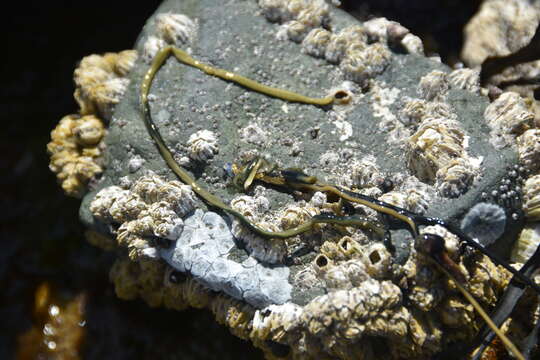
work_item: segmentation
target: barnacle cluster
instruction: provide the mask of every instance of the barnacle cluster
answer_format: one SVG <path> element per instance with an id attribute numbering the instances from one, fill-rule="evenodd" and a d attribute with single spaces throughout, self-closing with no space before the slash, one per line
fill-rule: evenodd
<path id="1" fill-rule="evenodd" d="M 475 178 L 479 173 L 479 164 L 478 160 L 469 156 L 465 146 L 465 135 L 458 122 L 451 119 L 432 118 L 424 120 L 419 126 L 417 131 L 409 138 L 409 148 L 407 164 L 411 172 L 421 180 L 430 183 L 434 183 L 441 195 L 448 197 L 456 197 L 464 193 L 472 184 Z"/>
<path id="2" fill-rule="evenodd" d="M 270 231 L 277 231 L 291 229 L 304 223 L 319 213 L 326 205 L 326 196 L 321 193 L 315 193 L 309 202 L 303 201 L 286 205 L 276 213 L 270 212 L 270 203 L 265 195 L 266 189 L 258 185 L 254 191 L 254 195 L 240 195 L 235 197 L 231 202 L 231 207 L 259 226 Z M 286 240 L 275 240 L 263 238 L 255 234 L 244 226 L 235 218 L 233 217 L 232 232 L 235 237 L 243 242 L 250 255 L 259 260 L 266 263 L 281 263 L 287 254 L 290 243 L 295 242 L 294 238 Z M 320 229 L 316 224 L 311 232 L 301 235 L 303 242 L 308 241 L 311 233 Z"/>
<path id="3" fill-rule="evenodd" d="M 110 120 L 113 108 L 123 95 L 129 82 L 126 77 L 137 57 L 137 53 L 131 49 L 117 53 L 109 53 L 102 55 L 91 55 L 82 59 L 74 74 L 76 89 L 74 95 L 80 107 L 79 114 L 66 115 L 51 133 L 51 142 L 46 146 L 50 156 L 50 169 L 55 173 L 65 192 L 68 196 L 81 197 L 86 191 L 86 187 L 89 181 L 102 172 L 102 165 L 100 160 L 102 151 L 102 140 L 105 134 L 105 123 Z"/>
<path id="4" fill-rule="evenodd" d="M 491 142 L 495 147 L 500 148 L 514 143 L 515 137 L 520 135 L 533 126 L 534 122 L 534 113 L 530 111 L 525 101 L 517 93 L 511 92 L 506 92 L 501 95 L 486 108 L 484 115 L 486 122 L 492 130 L 491 137 Z"/>
<path id="5" fill-rule="evenodd" d="M 328 62 L 339 64 L 345 78 L 352 80 L 363 86 L 367 85 L 367 80 L 383 72 L 391 58 L 391 52 L 387 46 L 399 44 L 410 53 L 424 54 L 421 40 L 398 23 L 382 18 L 371 19 L 360 25 L 352 25 L 344 28 L 336 34 L 330 31 L 327 26 L 330 20 L 328 4 L 322 0 L 311 1 L 303 0 L 260 0 L 259 4 L 263 14 L 269 21 L 278 22 L 283 24 L 278 36 L 285 37 L 296 42 L 302 42 L 302 52 L 317 57 L 324 57 Z"/>
<path id="6" fill-rule="evenodd" d="M 323 0 L 316 0 L 312 1 L 304 0 L 259 0 L 259 5 L 268 21 L 284 23 L 282 32 L 290 39 L 299 43 L 305 37 L 308 32 L 314 28 L 323 27 L 329 22 L 329 5 Z"/>
<path id="7" fill-rule="evenodd" d="M 49 167 L 57 176 L 57 178 L 66 194 L 75 197 L 81 197 L 86 190 L 86 185 L 90 179 L 102 172 L 102 167 L 99 163 L 102 151 L 100 143 L 105 133 L 104 123 L 94 115 L 78 116 L 80 115 L 68 115 L 61 119 L 57 126 L 51 133 L 51 140 L 47 146 L 47 150 L 50 155 L 50 163 Z"/>
<path id="8" fill-rule="evenodd" d="M 177 181 L 167 182 L 152 173 L 140 178 L 128 189 L 124 189 L 118 186 L 107 187 L 98 192 L 90 205 L 90 209 L 93 215 L 102 222 L 115 225 L 113 229 L 119 245 L 126 247 L 130 258 L 136 260 L 142 257 L 157 258 L 158 252 L 156 245 L 151 239 L 155 237 L 172 240 L 176 240 L 183 231 L 184 225 L 182 218 L 194 209 L 196 198 L 190 187 Z"/>
<path id="9" fill-rule="evenodd" d="M 107 53 L 103 55 L 91 55 L 83 58 L 74 73 L 74 79 L 76 88 L 74 96 L 80 107 L 80 112 L 82 115 L 95 114 L 101 118 L 110 119 L 113 109 L 125 92 L 130 80 L 126 77 L 133 66 L 137 57 L 137 52 L 134 50 L 126 50 L 118 53 Z"/>
<path id="10" fill-rule="evenodd" d="M 294 345 L 291 349 L 297 357 L 308 358 L 324 355 L 349 359 L 375 359 L 384 354 L 393 358 L 422 358 L 437 353 L 447 344 L 473 335 L 480 323 L 472 307 L 458 293 L 452 281 L 445 278 L 423 255 L 413 248 L 406 264 L 402 266 L 393 263 L 392 257 L 382 244 L 361 244 L 350 237 L 345 237 L 336 243 L 328 241 L 321 246 L 320 253 L 313 261 L 312 265 L 317 276 L 323 280 L 328 293 L 317 297 L 304 306 L 291 303 L 269 306 L 254 313 L 252 336 L 260 340 L 277 342 L 284 345 Z M 469 277 L 470 289 L 485 305 L 494 305 L 498 295 L 509 281 L 508 273 L 493 265 L 487 257 L 481 255 L 476 263 L 466 267 L 460 262 L 461 270 Z M 458 239 L 443 227 L 426 227 L 426 232 L 445 236 L 447 251 L 454 260 L 459 262 Z M 373 338 L 383 341 L 380 345 Z"/>
<path id="11" fill-rule="evenodd" d="M 155 30 L 154 35 L 148 37 L 145 42 L 142 49 L 142 57 L 147 62 L 151 62 L 158 51 L 168 45 L 184 48 L 190 45 L 194 42 L 197 35 L 197 22 L 192 20 L 187 16 L 183 14 L 174 13 L 168 12 L 170 13 L 161 13 L 155 17 Z"/>

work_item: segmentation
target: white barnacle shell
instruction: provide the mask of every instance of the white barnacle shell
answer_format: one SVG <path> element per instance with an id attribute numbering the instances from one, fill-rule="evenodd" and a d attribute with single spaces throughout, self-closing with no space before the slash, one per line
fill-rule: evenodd
<path id="1" fill-rule="evenodd" d="M 427 112 L 427 105 L 425 100 L 412 98 L 405 98 L 404 102 L 404 106 L 399 110 L 398 117 L 401 122 L 406 126 L 416 126 L 422 121 L 425 116 Z"/>
<path id="2" fill-rule="evenodd" d="M 327 46 L 326 45 L 325 57 L 328 62 L 335 63 L 340 63 L 347 52 L 353 49 L 360 50 L 367 46 L 367 38 L 365 32 L 364 27 L 360 25 L 353 25 L 343 29 L 337 34 L 331 34 Z"/>
<path id="3" fill-rule="evenodd" d="M 394 41 L 403 39 L 410 31 L 395 21 L 391 21 L 384 17 L 370 19 L 362 24 L 365 28 L 365 31 L 368 36 L 370 41 L 375 41 L 384 43 L 388 41 Z"/>
<path id="4" fill-rule="evenodd" d="M 325 57 L 326 48 L 330 41 L 332 34 L 331 32 L 325 29 L 321 28 L 315 28 L 309 32 L 302 42 L 302 52 L 315 57 Z"/>
<path id="5" fill-rule="evenodd" d="M 315 215 L 319 214 L 320 209 L 312 207 L 306 204 L 303 206 L 299 206 L 295 204 L 290 204 L 285 207 L 282 213 L 281 220 L 281 226 L 284 230 L 291 229 L 300 225 L 311 219 Z"/>
<path id="6" fill-rule="evenodd" d="M 158 176 L 157 176 L 152 172 L 147 173 L 149 174 L 140 178 L 131 186 L 130 190 L 140 196 L 145 202 L 150 203 L 158 201 L 159 192 L 158 189 L 166 182 Z"/>
<path id="7" fill-rule="evenodd" d="M 512 250 L 510 258 L 512 262 L 515 262 L 524 264 L 535 252 L 540 244 L 540 223 L 534 223 L 526 226 L 521 232 Z"/>
<path id="8" fill-rule="evenodd" d="M 517 136 L 533 126 L 534 120 L 534 113 L 530 111 L 525 102 L 518 93 L 510 92 L 505 92 L 487 107 L 484 113 L 485 120 L 492 130 L 491 137 L 491 142 L 497 147 L 503 147 L 513 141 L 513 136 Z"/>
<path id="9" fill-rule="evenodd" d="M 164 201 L 160 201 L 152 204 L 148 209 L 148 213 L 153 222 L 152 227 L 155 236 L 172 240 L 176 240 L 182 232 L 184 224 L 182 220 L 175 211 L 173 211 L 168 203 Z"/>
<path id="10" fill-rule="evenodd" d="M 96 195 L 92 201 L 90 205 L 90 210 L 93 215 L 97 218 L 103 221 L 112 220 L 112 217 L 109 210 L 116 200 L 126 195 L 129 192 L 117 186 L 109 186 L 99 191 Z"/>
<path id="11" fill-rule="evenodd" d="M 410 33 L 409 33 L 405 35 L 401 41 L 402 46 L 411 54 L 424 55 L 424 48 L 422 40 L 417 36 Z"/>
<path id="12" fill-rule="evenodd" d="M 238 196 L 231 200 L 230 205 L 233 209 L 241 213 L 245 216 L 250 218 L 254 218 L 265 212 L 269 210 L 270 206 L 270 202 L 263 194 L 260 187 L 256 187 L 255 190 L 255 196 L 243 195 Z"/>
<path id="13" fill-rule="evenodd" d="M 353 161 L 351 168 L 351 177 L 353 186 L 359 188 L 365 188 L 369 187 L 378 186 L 380 182 L 384 177 L 376 163 L 376 159 L 373 155 L 369 155 L 358 161 Z"/>
<path id="14" fill-rule="evenodd" d="M 238 131 L 241 139 L 246 142 L 254 145 L 263 146 L 267 141 L 267 135 L 266 131 L 261 128 L 257 123 L 251 123 L 246 126 Z"/>
<path id="15" fill-rule="evenodd" d="M 423 183 L 413 176 L 409 176 L 403 183 L 400 188 L 406 197 L 406 206 L 405 208 L 416 213 L 421 214 L 426 212 L 433 196 L 431 189 L 429 186 Z"/>
<path id="16" fill-rule="evenodd" d="M 461 224 L 461 229 L 468 235 L 483 245 L 488 246 L 494 242 L 504 233 L 506 224 L 506 214 L 504 209 L 498 205 L 490 203 L 481 202 L 473 206 L 462 219 Z"/>
<path id="17" fill-rule="evenodd" d="M 454 159 L 440 169 L 436 173 L 436 181 L 435 185 L 439 193 L 440 194 L 445 197 L 454 198 L 458 197 L 466 192 L 470 187 L 472 185 L 475 178 L 479 173 L 479 168 L 475 161 L 466 156 Z"/>
<path id="18" fill-rule="evenodd" d="M 289 13 L 286 6 L 287 0 L 259 0 L 258 3 L 261 9 L 263 14 L 269 21 L 274 22 L 280 22 L 287 21 L 292 19 L 292 14 Z"/>
<path id="19" fill-rule="evenodd" d="M 377 242 L 371 244 L 362 252 L 363 256 L 363 262 L 365 266 L 367 273 L 372 277 L 378 279 L 383 279 L 388 273 L 392 264 L 392 256 L 383 243 Z"/>
<path id="20" fill-rule="evenodd" d="M 356 259 L 343 262 L 338 265 L 333 265 L 329 266 L 324 273 L 323 277 L 326 283 L 327 290 L 347 290 L 360 285 L 364 281 L 370 278 L 366 270 L 364 263 Z"/>
<path id="21" fill-rule="evenodd" d="M 407 165 L 412 172 L 421 180 L 431 182 L 435 180 L 437 171 L 448 165 L 455 158 L 467 156 L 464 147 L 464 143 L 465 135 L 456 121 L 445 119 L 426 119 L 421 124 L 416 133 L 411 136 L 408 141 L 409 149 L 407 157 Z"/>
<path id="22" fill-rule="evenodd" d="M 182 14 L 168 13 L 163 13 L 156 16 L 155 20 L 156 22 L 156 31 L 161 38 L 162 38 L 168 43 L 179 47 L 193 41 L 197 31 L 197 24 L 187 16 Z"/>
<path id="23" fill-rule="evenodd" d="M 119 196 L 114 203 L 112 203 L 109 209 L 109 212 L 112 217 L 112 219 L 118 223 L 123 223 L 137 218 L 147 207 L 146 203 L 144 203 L 138 195 L 131 192 L 127 190 L 122 192 L 122 196 Z"/>
<path id="24" fill-rule="evenodd" d="M 342 61 L 340 67 L 344 73 L 345 78 L 349 79 L 361 85 L 365 85 L 366 81 L 371 78 L 382 73 L 391 60 L 391 53 L 387 46 L 380 43 L 375 43 L 364 48 L 354 48 L 347 51 L 346 55 Z"/>
<path id="25" fill-rule="evenodd" d="M 128 249 L 128 256 L 135 261 L 141 257 L 155 257 L 158 251 L 151 247 L 145 237 L 154 236 L 175 241 L 183 231 L 184 225 L 182 218 L 194 209 L 196 198 L 190 186 L 174 181 L 167 182 L 149 171 L 149 174 L 140 178 L 132 184 L 129 190 L 114 186 L 103 189 L 96 195 L 90 206 L 93 215 L 104 222 L 110 224 L 120 225 L 116 231 L 117 242 Z"/>
<path id="26" fill-rule="evenodd" d="M 148 63 L 150 63 L 158 52 L 160 50 L 166 46 L 166 41 L 161 38 L 151 35 L 153 36 L 149 36 L 143 45 L 142 54 L 144 60 Z"/>
<path id="27" fill-rule="evenodd" d="M 329 5 L 323 0 L 292 0 L 288 1 L 276 0 L 259 0 L 259 6 L 261 7 L 263 15 L 270 21 L 284 23 L 280 33 L 285 32 L 292 41 L 298 42 L 302 41 L 308 32 L 315 28 L 327 25 L 329 21 Z M 282 34 L 278 34 L 278 37 L 282 37 Z"/>
<path id="28" fill-rule="evenodd" d="M 218 151 L 217 142 L 217 138 L 214 132 L 207 130 L 200 130 L 189 137 L 187 144 L 189 148 L 189 155 L 191 159 L 199 161 L 205 161 L 212 158 Z"/>
<path id="29" fill-rule="evenodd" d="M 133 65 L 137 56 L 137 52 L 133 50 L 127 50 L 117 53 L 107 53 L 103 55 L 91 55 L 82 59 L 78 67 L 74 72 L 74 79 L 76 86 L 74 96 L 81 108 L 81 114 L 85 115 L 98 113 L 107 119 L 110 119 L 114 105 L 118 103 L 125 92 L 129 81 L 126 77 Z"/>
<path id="30" fill-rule="evenodd" d="M 448 75 L 448 80 L 450 84 L 453 88 L 463 89 L 478 94 L 480 91 L 480 82 L 479 71 L 480 70 L 476 69 L 463 68 L 454 70 Z"/>
<path id="31" fill-rule="evenodd" d="M 155 24 L 156 28 L 155 35 L 149 36 L 143 45 L 142 54 L 143 57 L 146 62 L 151 62 L 158 51 L 168 45 L 172 45 L 180 48 L 184 48 L 194 42 L 197 35 L 197 23 L 185 15 L 170 12 L 160 14 L 155 17 Z"/>
<path id="32" fill-rule="evenodd" d="M 310 202 L 313 207 L 322 208 L 327 202 L 327 196 L 325 193 L 318 191 L 316 192 L 315 192 L 310 200 Z"/>
<path id="33" fill-rule="evenodd" d="M 191 187 L 191 186 L 183 184 L 175 180 L 173 181 L 167 182 L 158 187 L 157 192 L 156 201 L 159 201 L 167 203 L 169 207 L 181 217 L 183 217 L 194 210 L 197 200 L 197 198 Z"/>
<path id="34" fill-rule="evenodd" d="M 517 138 L 517 143 L 518 151 L 520 162 L 526 168 L 530 171 L 537 171 L 540 167 L 540 130 L 536 129 L 529 129 Z"/>
<path id="35" fill-rule="evenodd" d="M 446 94 L 449 88 L 448 84 L 447 75 L 444 71 L 434 70 L 429 73 L 421 78 L 419 85 L 419 91 L 422 97 L 423 98 L 428 101 L 431 101 L 443 98 Z"/>
<path id="36" fill-rule="evenodd" d="M 528 219 L 533 221 L 540 220 L 540 175 L 535 175 L 526 180 L 523 188 L 524 198 L 524 202 L 523 209 Z"/>
<path id="37" fill-rule="evenodd" d="M 379 200 L 398 207 L 407 208 L 407 197 L 403 192 L 399 191 L 391 191 L 380 195 Z"/>

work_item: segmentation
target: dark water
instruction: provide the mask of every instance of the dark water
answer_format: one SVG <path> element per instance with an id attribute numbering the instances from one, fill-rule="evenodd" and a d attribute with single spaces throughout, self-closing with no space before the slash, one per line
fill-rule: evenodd
<path id="1" fill-rule="evenodd" d="M 83 359 L 257 359 L 263 355 L 248 343 L 231 336 L 227 329 L 216 324 L 210 312 L 195 310 L 179 312 L 150 308 L 138 301 L 129 302 L 118 300 L 107 278 L 112 259 L 101 251 L 90 246 L 83 240 L 83 230 L 77 216 L 79 201 L 64 196 L 53 175 L 48 169 L 48 157 L 45 150 L 50 132 L 63 116 L 78 111 L 73 96 L 72 72 L 81 58 L 92 53 L 113 52 L 131 48 L 144 22 L 158 5 L 160 1 L 41 1 L 11 2 L 12 10 L 3 5 L 0 74 L 1 123 L 0 140 L 0 245 L 0 359 L 13 359 L 17 351 L 17 338 L 29 330 L 36 321 L 32 313 L 35 289 L 46 280 L 59 296 L 69 299 L 80 293 L 86 294 L 85 342 L 79 353 Z M 445 23 L 435 22 L 435 32 L 430 36 L 448 43 L 450 48 L 442 47 L 443 54 L 458 54 L 460 45 L 462 16 L 458 21 L 444 13 Z M 372 2 L 374 9 L 391 18 L 399 18 L 404 11 L 389 9 L 391 2 Z M 418 27 L 424 33 L 429 33 L 429 24 L 404 24 Z"/>

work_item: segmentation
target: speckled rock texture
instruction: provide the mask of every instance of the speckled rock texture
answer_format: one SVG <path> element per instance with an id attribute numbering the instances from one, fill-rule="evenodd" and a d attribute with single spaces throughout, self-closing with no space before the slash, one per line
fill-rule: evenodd
<path id="1" fill-rule="evenodd" d="M 108 123 L 102 177 L 93 180 L 80 208 L 81 220 L 90 228 L 117 238 L 119 259 L 110 274 L 120 298 L 142 298 L 151 305 L 181 309 L 189 306 L 209 308 L 234 334 L 251 341 L 272 357 L 374 359 L 383 357 L 426 358 L 473 334 L 480 321 L 452 284 L 416 251 L 410 234 L 397 230 L 391 234 L 397 253 L 391 254 L 370 231 L 322 224 L 301 235 L 282 241 L 259 239 L 217 209 L 211 208 L 179 183 L 158 152 L 145 127 L 139 108 L 139 85 L 154 52 L 165 44 L 177 45 L 202 62 L 238 73 L 263 83 L 320 98 L 338 89 L 351 95 L 350 103 L 328 107 L 289 103 L 207 75 L 170 58 L 158 72 L 149 95 L 152 117 L 178 163 L 193 174 L 197 181 L 254 222 L 268 230 L 291 229 L 312 216 L 333 210 L 334 201 L 321 192 L 305 196 L 257 184 L 245 194 L 237 193 L 226 170 L 229 165 L 262 156 L 280 167 L 300 168 L 324 182 L 342 186 L 414 211 L 459 223 L 472 206 L 481 201 L 498 204 L 507 217 L 498 246 L 507 249 L 509 234 L 516 231 L 515 203 L 500 201 L 516 182 L 501 190 L 509 167 L 517 164 L 516 138 L 528 128 L 506 129 L 498 120 L 507 113 L 497 107 L 485 115 L 489 100 L 481 95 L 477 72 L 450 69 L 436 60 L 424 56 L 420 40 L 397 23 L 379 17 L 362 24 L 343 11 L 322 0 L 260 1 L 173 0 L 164 2 L 144 28 L 135 46 L 140 55 L 129 75 L 130 82 Z M 508 280 L 508 274 L 482 256 L 476 265 L 460 264 L 480 291 L 477 295 L 483 304 L 491 306 Z M 359 206 L 354 210 L 374 221 L 380 221 L 375 211 Z M 454 239 L 446 241 L 455 262 L 462 261 Z M 477 266 L 490 266 L 492 277 L 476 277 Z M 380 185 L 391 179 L 392 189 Z M 190 200 L 188 206 L 181 206 L 183 197 Z"/>

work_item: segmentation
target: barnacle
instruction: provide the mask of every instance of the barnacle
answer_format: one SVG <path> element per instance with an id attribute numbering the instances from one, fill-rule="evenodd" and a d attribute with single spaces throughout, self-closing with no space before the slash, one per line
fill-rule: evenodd
<path id="1" fill-rule="evenodd" d="M 526 169 L 532 172 L 537 171 L 540 167 L 540 130 L 536 129 L 528 129 L 519 136 L 517 138 L 517 145 L 520 162 Z"/>
<path id="2" fill-rule="evenodd" d="M 355 25 L 346 27 L 336 34 L 331 34 L 329 41 L 326 48 L 325 55 L 326 60 L 331 63 L 340 63 L 347 53 L 354 50 L 359 51 L 363 49 L 367 46 L 367 38 L 364 27 L 359 25 Z"/>
<path id="3" fill-rule="evenodd" d="M 384 177 L 377 164 L 375 157 L 371 156 L 367 156 L 358 161 L 354 161 L 349 168 L 351 171 L 350 177 L 352 181 L 352 186 L 359 188 L 365 188 L 375 186 L 379 186 Z"/>
<path id="4" fill-rule="evenodd" d="M 141 257 L 157 258 L 157 251 L 148 239 L 149 235 L 171 240 L 175 240 L 181 235 L 184 225 L 182 219 L 186 214 L 194 209 L 195 197 L 189 186 L 183 185 L 176 181 L 167 182 L 152 174 L 150 174 L 141 178 L 132 185 L 129 191 L 116 186 L 107 187 L 98 192 L 90 205 L 90 210 L 96 218 L 106 223 L 120 224 L 115 231 L 118 243 L 128 248 L 130 258 L 135 260 Z"/>
<path id="5" fill-rule="evenodd" d="M 240 138 L 244 141 L 251 144 L 262 146 L 267 142 L 267 132 L 257 124 L 252 123 L 239 130 Z"/>
<path id="6" fill-rule="evenodd" d="M 526 180 L 523 188 L 524 198 L 524 202 L 523 209 L 527 218 L 531 221 L 536 221 L 540 219 L 540 175 L 535 175 Z"/>
<path id="7" fill-rule="evenodd" d="M 341 63 L 340 66 L 344 73 L 345 77 L 364 86 L 367 80 L 383 72 L 386 67 L 390 62 L 391 54 L 390 50 L 384 45 L 380 43 L 376 43 L 360 49 L 356 48 L 350 49 L 346 54 Z"/>
<path id="8" fill-rule="evenodd" d="M 127 75 L 137 59 L 137 52 L 134 50 L 127 50 L 117 53 L 107 53 L 103 55 L 91 55 L 82 59 L 78 67 L 74 72 L 74 79 L 76 87 L 74 96 L 80 107 L 80 111 L 81 115 L 96 114 L 106 119 L 110 119 L 114 105 L 118 103 L 125 91 L 129 82 Z"/>
<path id="9" fill-rule="evenodd" d="M 520 233 L 518 238 L 513 247 L 510 257 L 513 263 L 514 262 L 520 263 L 524 264 L 534 253 L 540 245 L 540 224 L 536 223 L 533 223 L 526 226 Z"/>
<path id="10" fill-rule="evenodd" d="M 205 161 L 212 158 L 218 151 L 217 138 L 214 132 L 207 130 L 202 130 L 195 133 L 190 136 L 187 142 L 189 149 L 189 156 L 193 159 L 199 161 Z"/>
<path id="11" fill-rule="evenodd" d="M 185 15 L 170 12 L 157 15 L 155 19 L 156 35 L 149 36 L 143 45 L 142 56 L 145 61 L 151 62 L 158 52 L 160 50 L 166 46 L 171 45 L 179 47 L 184 47 L 193 43 L 197 35 L 197 23 Z"/>
<path id="12" fill-rule="evenodd" d="M 421 78 L 419 85 L 419 91 L 421 95 L 424 99 L 428 101 L 432 101 L 441 100 L 446 94 L 449 88 L 448 81 L 448 76 L 444 71 L 434 70 L 429 73 Z"/>
<path id="13" fill-rule="evenodd" d="M 410 170 L 422 181 L 431 182 L 436 181 L 439 192 L 444 196 L 455 197 L 465 192 L 479 173 L 479 164 L 478 159 L 470 158 L 464 146 L 465 135 L 457 122 L 449 119 L 426 119 L 421 124 L 415 134 L 410 137 L 407 164 Z"/>
<path id="14" fill-rule="evenodd" d="M 406 49 L 408 53 L 422 55 L 424 55 L 424 48 L 422 40 L 417 36 L 410 33 L 409 33 L 405 35 L 401 41 L 402 46 Z"/>
<path id="15" fill-rule="evenodd" d="M 479 70 L 465 68 L 453 70 L 448 76 L 448 81 L 451 87 L 461 89 L 467 90 L 474 93 L 480 93 L 480 81 Z"/>
<path id="16" fill-rule="evenodd" d="M 264 16 L 270 21 L 284 23 L 285 31 L 290 39 L 297 42 L 302 41 L 308 32 L 315 28 L 323 26 L 327 24 L 329 20 L 329 5 L 323 0 L 315 0 L 311 1 L 305 0 L 261 0 L 258 2 Z"/>
<path id="17" fill-rule="evenodd" d="M 252 256 L 264 262 L 271 263 L 281 263 L 287 252 L 287 248 L 283 241 L 269 241 L 247 229 L 237 219 L 233 219 L 232 232 L 234 236 L 244 242 L 245 247 Z M 248 218 L 253 220 L 261 217 L 261 215 L 269 209 L 269 201 L 259 187 L 254 196 L 241 195 L 232 200 L 230 206 L 232 208 Z M 278 230 L 277 224 L 270 222 L 262 222 L 257 224 L 271 231 Z"/>
<path id="18" fill-rule="evenodd" d="M 49 168 L 55 173 L 65 192 L 68 196 L 80 197 L 84 194 L 88 181 L 102 172 L 102 168 L 99 163 L 99 159 L 101 155 L 100 142 L 105 133 L 104 125 L 101 120 L 92 115 L 89 115 L 81 117 L 76 115 L 68 115 L 61 119 L 57 126 L 51 133 L 51 142 L 48 143 L 47 150 L 51 157 Z"/>
<path id="19" fill-rule="evenodd" d="M 485 120 L 492 130 L 491 137 L 491 141 L 493 145 L 500 148 L 513 143 L 514 137 L 520 135 L 533 126 L 534 118 L 534 113 L 530 111 L 524 100 L 517 93 L 511 92 L 506 92 L 501 95 L 487 107 L 484 113 Z"/>
<path id="20" fill-rule="evenodd" d="M 428 101 L 421 99 L 405 97 L 403 104 L 403 106 L 398 113 L 399 119 L 406 127 L 416 128 L 423 120 L 432 119 L 456 119 L 457 117 L 452 111 L 447 103 L 439 101 Z"/>
<path id="21" fill-rule="evenodd" d="M 319 28 L 315 28 L 309 32 L 302 42 L 302 51 L 305 53 L 315 57 L 324 57 L 325 55 L 326 49 L 330 41 L 332 34 L 331 32 L 325 29 Z"/>
<path id="22" fill-rule="evenodd" d="M 407 34 L 409 33 L 409 30 L 404 27 L 400 24 L 394 21 L 391 21 L 383 17 L 370 19 L 362 24 L 365 28 L 365 32 L 368 36 L 370 41 L 385 42 L 389 41 L 394 42 L 403 38 Z"/>

